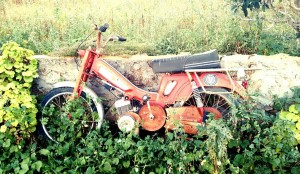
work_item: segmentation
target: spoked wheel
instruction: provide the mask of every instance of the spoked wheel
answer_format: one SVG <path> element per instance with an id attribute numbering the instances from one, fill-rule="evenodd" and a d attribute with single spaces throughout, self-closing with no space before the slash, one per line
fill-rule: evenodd
<path id="1" fill-rule="evenodd" d="M 56 88 L 49 92 L 44 98 L 41 104 L 42 109 L 42 113 L 39 120 L 40 124 L 40 132 L 42 136 L 47 138 L 56 142 L 63 141 L 64 135 L 68 135 L 68 131 L 72 131 L 77 136 L 82 136 L 86 135 L 95 127 L 101 125 L 103 115 L 97 114 L 97 109 L 93 101 L 87 97 L 83 91 L 79 98 L 71 102 L 67 102 L 70 98 L 74 89 L 70 87 L 62 87 L 60 88 Z"/>
<path id="2" fill-rule="evenodd" d="M 218 94 L 218 92 L 229 92 L 224 89 L 220 88 L 207 88 L 206 90 L 214 93 L 210 94 L 206 93 L 200 88 L 199 87 L 200 94 L 201 92 L 202 101 L 204 105 L 204 115 L 203 122 L 205 122 L 208 117 L 212 115 L 214 116 L 214 119 L 218 119 L 222 118 L 229 119 L 231 115 L 231 111 L 233 104 L 234 106 L 234 101 L 230 94 Z M 192 97 L 184 104 L 187 106 L 196 106 L 196 103 L 194 97 Z"/>

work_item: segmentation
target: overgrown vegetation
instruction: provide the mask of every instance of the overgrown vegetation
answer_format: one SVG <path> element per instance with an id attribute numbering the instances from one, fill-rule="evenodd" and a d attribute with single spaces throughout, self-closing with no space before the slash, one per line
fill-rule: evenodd
<path id="1" fill-rule="evenodd" d="M 36 120 L 35 116 L 37 112 L 35 96 L 31 95 L 30 90 L 34 78 L 38 77 L 37 70 L 37 60 L 32 57 L 33 53 L 32 51 L 20 47 L 15 42 L 4 44 L 1 50 L 3 50 L 2 55 L 0 59 L 0 117 L 1 131 L 5 132 L 5 130 L 9 127 L 11 133 L 25 135 L 31 132 L 35 131 Z M 17 129 L 21 129 L 18 132 Z"/>
<path id="2" fill-rule="evenodd" d="M 280 119 L 278 115 L 270 115 L 261 110 L 254 108 L 252 103 L 246 100 L 238 110 L 235 120 L 239 120 L 236 125 L 231 121 L 226 122 L 223 120 L 210 120 L 206 127 L 199 127 L 199 134 L 190 138 L 180 130 L 173 132 L 166 132 L 165 136 L 149 135 L 141 138 L 133 133 L 127 134 L 119 132 L 116 134 L 107 122 L 103 125 L 100 131 L 92 131 L 87 136 L 79 135 L 74 120 L 67 119 L 57 120 L 63 127 L 68 127 L 67 130 L 57 132 L 64 138 L 58 143 L 52 141 L 41 143 L 43 142 L 32 139 L 29 144 L 18 145 L 19 149 L 15 152 L 11 148 L 7 148 L 7 144 L 1 140 L 4 135 L 9 134 L 6 132 L 0 136 L 0 144 L 5 156 L 12 153 L 10 160 L 1 158 L 1 168 L 3 173 L 21 173 L 25 171 L 31 173 L 35 171 L 41 171 L 45 173 L 158 173 L 260 173 L 299 173 L 300 169 L 300 158 L 299 145 L 292 130 L 289 126 L 294 124 L 294 122 Z M 65 107 L 78 103 L 76 100 L 68 103 Z M 299 95 L 293 97 L 299 99 Z M 82 106 L 76 107 L 80 110 Z M 298 106 L 296 111 L 300 112 Z"/>
<path id="3" fill-rule="evenodd" d="M 19 47 L 16 43 L 9 43 L 2 46 L 3 54 L 0 58 L 0 74 L 2 85 L 0 89 L 1 100 L 6 99 L 1 108 L 0 127 L 0 173 L 35 173 L 39 172 L 48 173 L 171 173 L 287 173 L 298 174 L 300 170 L 299 138 L 300 88 L 294 89 L 294 96 L 289 99 L 276 99 L 274 114 L 255 108 L 255 101 L 249 100 L 242 102 L 236 110 L 234 116 L 229 120 L 208 120 L 206 126 L 200 126 L 198 135 L 188 137 L 181 129 L 171 132 L 166 132 L 162 135 L 138 136 L 133 133 L 126 134 L 116 130 L 115 126 L 106 122 L 101 128 L 100 132 L 93 130 L 87 134 L 83 134 L 79 131 L 82 113 L 86 105 L 79 100 L 73 100 L 68 102 L 59 110 L 45 110 L 44 114 L 51 114 L 59 112 L 66 118 L 54 119 L 54 124 L 62 127 L 52 130 L 57 132 L 57 142 L 40 139 L 33 134 L 36 122 L 35 116 L 36 112 L 34 97 L 29 95 L 21 100 L 15 99 L 29 93 L 32 78 L 36 77 L 36 60 L 31 58 L 32 52 Z M 17 109 L 22 109 L 22 113 L 13 113 Z M 50 127 L 53 122 L 48 122 L 46 126 Z M 23 74 L 22 78 L 18 78 L 19 73 Z M 17 93 L 20 89 L 23 93 Z M 29 105 L 28 99 L 32 100 Z M 71 111 L 72 118 L 69 117 Z M 6 97 L 7 93 L 11 94 Z"/>
<path id="4" fill-rule="evenodd" d="M 36 117 L 37 109 L 35 96 L 31 95 L 30 90 L 32 84 L 33 78 L 37 77 L 37 60 L 32 57 L 33 51 L 22 48 L 14 42 L 3 44 L 1 49 L 2 53 L 0 57 L 0 154 L 1 152 L 0 161 L 0 173 L 6 173 L 13 170 L 17 173 L 25 173 L 28 171 L 30 164 L 32 164 L 31 168 L 39 170 L 42 164 L 40 161 L 36 161 L 34 157 L 31 153 L 31 144 L 27 144 L 31 138 L 31 134 L 35 131 L 37 122 Z"/>
<path id="5" fill-rule="evenodd" d="M 202 52 L 212 49 L 216 49 L 223 53 L 230 53 L 234 52 L 246 54 L 250 54 L 255 53 L 267 55 L 279 53 L 286 53 L 299 56 L 299 46 L 296 41 L 296 31 L 284 24 L 277 24 L 269 29 L 269 22 L 258 16 L 256 21 L 241 20 L 239 15 L 233 15 L 228 1 L 219 0 L 215 1 L 195 1 L 185 0 L 176 2 L 171 0 L 163 1 L 158 0 L 148 1 L 142 1 L 138 0 L 121 2 L 117 0 L 110 1 L 106 0 L 102 1 L 94 0 L 85 1 L 81 0 L 76 1 L 70 0 L 60 1 L 32 0 L 0 0 L 0 45 L 6 42 L 12 40 L 27 48 L 34 50 L 38 54 L 46 54 L 71 55 L 79 44 L 93 29 L 93 24 L 101 24 L 105 22 L 109 23 L 111 27 L 105 35 L 116 34 L 126 37 L 129 42 L 120 44 L 111 44 L 106 53 L 114 55 L 121 54 L 131 54 L 146 53 L 150 55 L 161 54 L 171 54 L 183 52 Z"/>
<path id="6" fill-rule="evenodd" d="M 275 112 L 271 114 L 256 108 L 253 100 L 246 101 L 241 104 L 232 120 L 209 120 L 206 127 L 199 127 L 198 135 L 191 137 L 183 133 L 180 129 L 173 132 L 165 132 L 164 136 L 155 135 L 140 137 L 132 133 L 128 134 L 114 131 L 114 127 L 107 123 L 103 124 L 100 132 L 92 131 L 88 134 L 81 134 L 75 117 L 79 117 L 84 107 L 76 100 L 67 103 L 62 110 L 62 115 L 67 115 L 71 105 L 74 121 L 68 118 L 57 120 L 57 124 L 61 125 L 64 131 L 57 129 L 59 143 L 51 141 L 47 142 L 38 138 L 35 134 L 36 116 L 37 110 L 35 97 L 29 93 L 33 78 L 37 77 L 37 61 L 32 58 L 33 52 L 22 48 L 16 43 L 3 44 L 12 39 L 24 47 L 32 49 L 37 53 L 49 53 L 63 50 L 63 54 L 69 54 L 68 50 L 73 51 L 75 47 L 90 31 L 92 23 L 101 23 L 105 21 L 111 24 L 111 33 L 116 33 L 128 38 L 129 42 L 121 45 L 117 44 L 109 48 L 108 55 L 121 51 L 125 54 L 134 54 L 138 53 L 159 54 L 178 53 L 183 51 L 198 52 L 216 48 L 221 52 L 235 52 L 247 54 L 256 53 L 269 55 L 280 52 L 299 55 L 294 32 L 283 25 L 276 26 L 269 30 L 264 30 L 265 21 L 259 20 L 255 22 L 243 21 L 231 15 L 230 9 L 226 10 L 224 1 L 207 1 L 203 2 L 187 1 L 176 2 L 172 1 L 134 1 L 130 2 L 108 1 L 101 3 L 97 1 L 63 1 L 27 0 L 0 0 L 0 41 L 2 55 L 0 61 L 0 173 L 109 173 L 296 173 L 300 173 L 300 134 L 300 89 L 295 89 L 293 98 L 287 99 L 275 99 Z"/>

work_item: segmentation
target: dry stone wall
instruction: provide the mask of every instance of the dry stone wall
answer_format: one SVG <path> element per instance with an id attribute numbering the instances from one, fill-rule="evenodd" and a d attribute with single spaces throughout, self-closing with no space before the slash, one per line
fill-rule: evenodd
<path id="1" fill-rule="evenodd" d="M 249 93 L 258 92 L 262 95 L 256 98 L 259 102 L 266 106 L 272 106 L 272 97 L 275 95 L 279 97 L 287 96 L 291 96 L 292 94 L 291 88 L 296 87 L 300 87 L 300 57 L 292 57 L 282 54 L 272 56 L 246 55 L 241 55 L 221 56 L 221 64 L 223 68 L 237 68 L 241 67 L 245 68 L 256 69 L 251 71 L 247 71 L 247 77 L 250 85 L 248 89 Z M 162 74 L 154 74 L 150 66 L 151 59 L 155 59 L 168 56 L 149 57 L 144 55 L 138 55 L 130 58 L 112 57 L 106 57 L 106 61 L 119 70 L 122 74 L 139 87 L 146 90 L 155 91 L 157 88 L 161 78 Z M 78 72 L 76 64 L 72 58 L 51 57 L 45 56 L 35 56 L 39 61 L 39 77 L 35 82 L 37 91 L 44 93 L 50 90 L 55 83 L 62 81 L 75 81 Z M 104 90 L 98 82 L 97 79 L 92 79 L 89 85 L 98 95 L 106 95 L 106 99 L 113 97 Z"/>

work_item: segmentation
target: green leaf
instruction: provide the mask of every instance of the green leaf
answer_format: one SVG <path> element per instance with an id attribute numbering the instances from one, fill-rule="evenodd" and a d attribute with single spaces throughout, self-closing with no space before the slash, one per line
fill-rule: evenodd
<path id="1" fill-rule="evenodd" d="M 280 111 L 279 118 L 284 120 L 288 119 L 286 118 L 287 114 L 288 114 L 290 113 L 286 111 L 282 111 L 281 113 Z"/>
<path id="2" fill-rule="evenodd" d="M 298 114 L 299 112 L 296 106 L 296 104 L 294 104 L 289 107 L 289 112 L 291 112 L 295 114 Z"/>
<path id="3" fill-rule="evenodd" d="M 56 167 L 58 166 L 56 166 L 55 172 L 60 172 L 66 168 L 67 167 L 61 166 Z"/>
<path id="4" fill-rule="evenodd" d="M 266 10 L 266 6 L 265 2 L 262 6 L 262 11 L 265 12 Z"/>
<path id="5" fill-rule="evenodd" d="M 254 145 L 255 144 L 252 144 L 248 147 L 252 149 L 255 148 Z"/>
<path id="6" fill-rule="evenodd" d="M 236 147 L 239 145 L 238 140 L 230 140 L 228 144 L 228 146 L 229 148 Z"/>
<path id="7" fill-rule="evenodd" d="M 85 157 L 81 157 L 80 159 L 79 157 L 80 165 L 85 165 L 86 163 Z"/>
<path id="8" fill-rule="evenodd" d="M 238 9 L 238 5 L 235 4 L 231 6 L 231 10 L 235 13 L 236 13 Z"/>
<path id="9" fill-rule="evenodd" d="M 15 62 L 13 66 L 18 69 L 22 67 L 23 67 L 23 63 L 17 62 L 16 63 Z"/>
<path id="10" fill-rule="evenodd" d="M 2 147 L 6 148 L 4 147 L 10 147 L 11 141 L 12 140 L 8 139 L 3 143 Z"/>
<path id="11" fill-rule="evenodd" d="M 104 171 L 109 172 L 111 172 L 111 168 L 112 170 L 110 163 L 106 162 L 104 164 Z"/>
<path id="12" fill-rule="evenodd" d="M 61 153 L 64 155 L 69 151 L 70 145 L 71 144 L 67 143 L 62 147 L 61 151 L 62 149 Z"/>
<path id="13" fill-rule="evenodd" d="M 294 122 L 298 121 L 299 116 L 297 116 L 297 115 L 293 113 L 290 113 L 286 115 L 286 119 L 290 121 Z"/>
<path id="14" fill-rule="evenodd" d="M 94 174 L 95 172 L 94 168 L 90 167 L 88 167 L 85 173 L 86 174 Z"/>
<path id="15" fill-rule="evenodd" d="M 10 152 L 11 153 L 20 151 L 19 150 L 17 146 L 18 145 L 13 145 L 12 147 L 11 145 Z"/>
<path id="16" fill-rule="evenodd" d="M 21 163 L 21 168 L 23 169 L 18 172 L 21 174 L 25 174 L 29 169 L 28 164 L 26 163 Z"/>
<path id="17" fill-rule="evenodd" d="M 296 123 L 296 127 L 300 132 L 300 120 L 298 120 L 298 122 Z"/>
<path id="18" fill-rule="evenodd" d="M 260 7 L 260 6 L 259 2 L 254 2 L 252 3 L 255 9 L 259 9 Z"/>
<path id="19" fill-rule="evenodd" d="M 34 80 L 33 79 L 32 77 L 27 77 L 25 76 L 23 77 L 25 82 L 30 83 Z"/>
<path id="20" fill-rule="evenodd" d="M 114 158 L 112 162 L 113 164 L 118 165 L 119 163 L 119 158 Z"/>
<path id="21" fill-rule="evenodd" d="M 297 167 L 292 167 L 291 172 L 293 174 L 299 174 L 300 172 L 300 166 L 295 166 Z"/>
<path id="22" fill-rule="evenodd" d="M 11 78 L 13 78 L 15 74 L 15 72 L 13 71 L 5 71 L 6 74 Z"/>
<path id="23" fill-rule="evenodd" d="M 169 140 L 173 140 L 174 136 L 173 133 L 169 132 L 167 134 Z"/>
<path id="24" fill-rule="evenodd" d="M 123 161 L 123 165 L 126 169 L 127 168 L 130 166 L 130 161 Z"/>
<path id="25" fill-rule="evenodd" d="M 234 158 L 233 163 L 235 166 L 239 166 L 239 165 L 244 163 L 244 159 L 243 161 L 244 157 L 240 154 L 237 154 Z"/>
<path id="26" fill-rule="evenodd" d="M 39 161 L 35 162 L 31 165 L 32 169 L 36 169 L 39 173 L 40 171 L 40 170 L 43 164 L 42 161 Z"/>
<path id="27" fill-rule="evenodd" d="M 51 152 L 47 149 L 42 149 L 38 152 L 42 155 L 48 156 L 50 153 Z"/>
<path id="28" fill-rule="evenodd" d="M 24 76 L 32 76 L 33 72 L 31 71 L 26 71 L 21 74 Z"/>
<path id="29" fill-rule="evenodd" d="M 11 70 L 13 66 L 13 64 L 6 62 L 4 66 L 6 68 L 4 69 Z"/>
<path id="30" fill-rule="evenodd" d="M 108 139 L 105 143 L 106 146 L 108 146 L 112 145 L 112 140 L 110 139 Z"/>

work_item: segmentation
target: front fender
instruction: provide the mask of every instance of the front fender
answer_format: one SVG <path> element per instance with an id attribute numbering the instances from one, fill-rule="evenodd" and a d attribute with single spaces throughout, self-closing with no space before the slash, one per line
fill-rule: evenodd
<path id="1" fill-rule="evenodd" d="M 91 98 L 95 105 L 96 106 L 99 117 L 99 123 L 101 124 L 97 124 L 97 128 L 100 128 L 103 120 L 104 112 L 103 106 L 96 93 L 88 87 L 86 86 L 84 86 L 83 90 L 87 95 L 87 96 L 91 97 Z M 54 88 L 65 87 L 70 87 L 74 88 L 76 82 L 70 81 L 62 81 L 64 82 L 59 82 L 55 84 L 54 83 Z"/>

